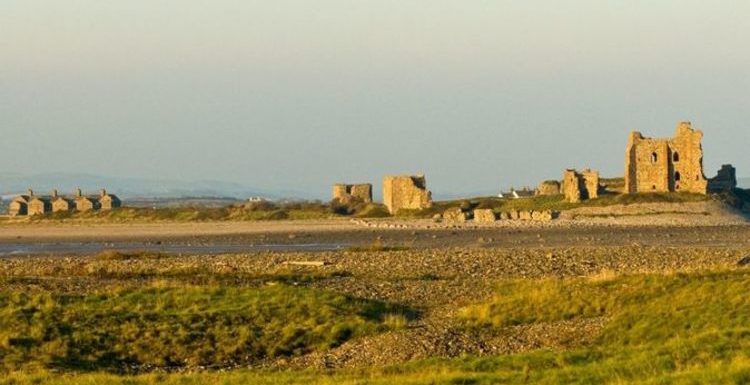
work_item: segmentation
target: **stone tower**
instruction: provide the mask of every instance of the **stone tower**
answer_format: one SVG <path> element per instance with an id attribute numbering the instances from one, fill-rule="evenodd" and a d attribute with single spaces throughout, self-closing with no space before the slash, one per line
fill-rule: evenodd
<path id="1" fill-rule="evenodd" d="M 703 172 L 703 153 L 701 143 L 703 135 L 702 131 L 693 129 L 690 122 L 682 122 L 677 127 L 675 137 L 670 139 L 662 139 L 644 138 L 640 132 L 631 132 L 626 152 L 625 167 L 625 179 L 626 191 L 630 193 L 655 192 L 689 192 L 707 194 L 707 181 Z"/>

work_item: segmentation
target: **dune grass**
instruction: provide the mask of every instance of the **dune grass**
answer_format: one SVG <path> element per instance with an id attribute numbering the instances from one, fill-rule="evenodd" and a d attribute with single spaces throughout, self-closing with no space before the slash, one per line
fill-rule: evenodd
<path id="1" fill-rule="evenodd" d="M 402 325 L 403 309 L 375 301 L 360 300 L 330 292 L 279 285 L 257 288 L 162 286 L 158 285 L 78 295 L 12 290 L 0 291 L 0 363 L 5 372 L 30 369 L 80 371 L 136 372 L 153 368 L 207 367 L 219 368 L 250 364 L 264 359 L 297 355 L 336 346 L 352 338 Z"/>
<path id="2" fill-rule="evenodd" d="M 465 328 L 505 328 L 538 323 L 594 317 L 606 318 L 604 328 L 591 346 L 565 351 L 542 350 L 519 354 L 485 357 L 435 358 L 391 367 L 325 371 L 286 371 L 238 370 L 224 373 L 213 371 L 183 374 L 150 374 L 127 376 L 98 372 L 60 375 L 46 371 L 9 373 L 0 384 L 237 384 L 543 384 L 750 384 L 750 269 L 726 269 L 717 271 L 660 275 L 656 274 L 540 281 L 507 281 L 498 285 L 496 297 L 462 309 L 459 316 Z M 323 344 L 330 344 L 337 339 L 328 337 L 318 341 Z M 210 305 L 214 308 L 229 305 Z"/>

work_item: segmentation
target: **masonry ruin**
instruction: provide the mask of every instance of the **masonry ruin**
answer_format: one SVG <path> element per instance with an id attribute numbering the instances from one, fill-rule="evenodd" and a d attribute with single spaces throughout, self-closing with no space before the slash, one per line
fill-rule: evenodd
<path id="1" fill-rule="evenodd" d="M 569 202 L 577 203 L 585 200 L 598 198 L 600 186 L 599 185 L 599 172 L 595 170 L 586 169 L 581 172 L 579 172 L 574 169 L 566 169 L 563 176 L 562 190 L 566 200 Z"/>
<path id="2" fill-rule="evenodd" d="M 418 175 L 416 176 L 385 176 L 383 182 L 383 200 L 385 205 L 390 213 L 394 214 L 402 209 L 424 209 L 432 207 L 432 198 L 431 193 L 426 187 L 426 179 L 424 175 Z"/>
<path id="3" fill-rule="evenodd" d="M 737 188 L 736 169 L 731 165 L 722 165 L 721 169 L 717 172 L 717 176 L 708 180 L 708 189 L 710 192 L 714 192 L 731 191 Z"/>
<path id="4" fill-rule="evenodd" d="M 703 194 L 707 193 L 708 182 L 704 176 L 703 167 L 703 154 L 701 142 L 703 135 L 702 131 L 693 129 L 690 122 L 682 122 L 677 125 L 675 137 L 670 139 L 662 139 L 644 138 L 640 132 L 631 132 L 626 152 L 625 169 L 625 176 L 626 192 L 630 193 L 653 192 L 690 192 Z"/>
<path id="5" fill-rule="evenodd" d="M 373 201 L 372 196 L 372 184 L 366 184 L 335 184 L 333 187 L 332 198 L 343 204 L 347 204 L 353 201 L 358 201 L 366 203 L 370 203 Z"/>
<path id="6" fill-rule="evenodd" d="M 561 186 L 559 182 L 554 180 L 548 180 L 540 183 L 538 187 L 535 192 L 535 195 L 540 196 L 553 196 L 561 194 Z"/>

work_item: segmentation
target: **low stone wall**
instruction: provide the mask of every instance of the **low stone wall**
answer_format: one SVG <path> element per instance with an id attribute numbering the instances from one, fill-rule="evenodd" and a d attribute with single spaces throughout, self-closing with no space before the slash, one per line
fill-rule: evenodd
<path id="1" fill-rule="evenodd" d="M 467 213 L 463 212 L 460 208 L 456 207 L 457 208 L 451 208 L 445 211 L 443 215 L 443 220 L 447 222 L 460 223 L 466 222 L 469 218 Z"/>
<path id="2" fill-rule="evenodd" d="M 477 209 L 473 211 L 473 217 L 474 223 L 493 223 L 497 221 L 551 221 L 559 215 L 551 210 L 538 211 L 528 210 L 513 210 L 497 214 L 491 209 Z M 454 223 L 462 223 L 470 220 L 472 215 L 463 211 L 457 207 L 446 209 L 442 216 L 443 221 Z"/>
<path id="3" fill-rule="evenodd" d="M 475 209 L 474 212 L 474 221 L 477 223 L 491 223 L 496 221 L 497 217 L 495 213 L 492 209 Z"/>

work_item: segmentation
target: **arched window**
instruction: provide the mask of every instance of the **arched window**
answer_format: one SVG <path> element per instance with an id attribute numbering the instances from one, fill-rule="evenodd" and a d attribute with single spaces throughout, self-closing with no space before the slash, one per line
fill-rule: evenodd
<path id="1" fill-rule="evenodd" d="M 679 171 L 678 171 L 676 172 L 675 173 L 675 181 L 680 181 L 681 179 L 681 175 Z"/>
<path id="2" fill-rule="evenodd" d="M 680 156 L 679 158 L 679 154 L 678 152 L 674 152 L 673 155 L 673 162 L 679 162 Z"/>
<path id="3" fill-rule="evenodd" d="M 657 153 L 655 152 L 653 152 L 651 156 L 651 159 L 652 163 L 656 163 L 658 159 Z"/>

